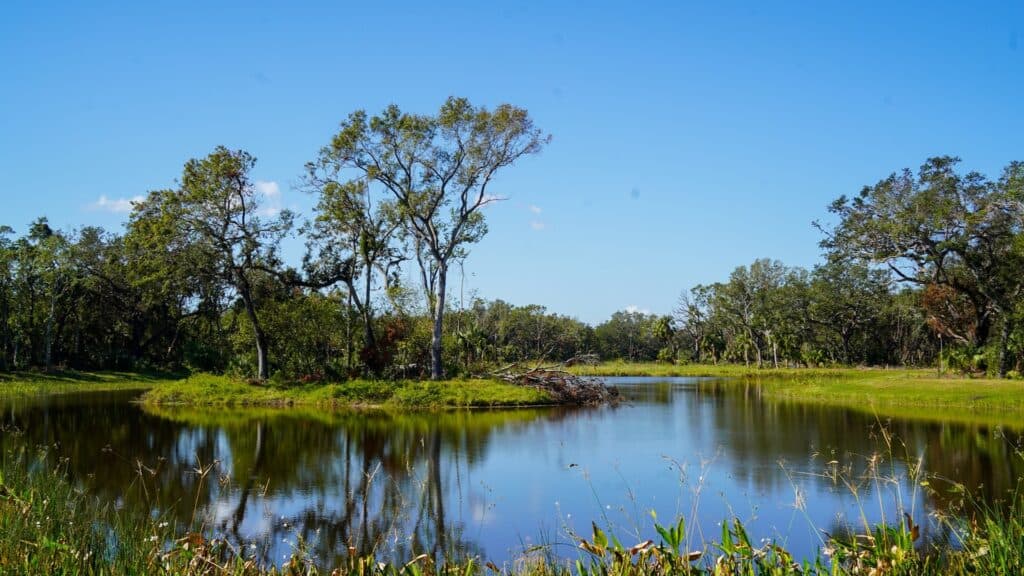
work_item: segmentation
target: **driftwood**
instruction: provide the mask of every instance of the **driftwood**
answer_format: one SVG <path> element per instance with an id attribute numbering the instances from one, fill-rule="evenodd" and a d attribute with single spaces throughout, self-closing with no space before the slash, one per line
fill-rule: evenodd
<path id="1" fill-rule="evenodd" d="M 580 377 L 565 370 L 567 363 L 550 366 L 536 366 L 525 371 L 514 371 L 518 365 L 514 363 L 495 371 L 492 375 L 514 385 L 525 386 L 544 391 L 551 395 L 557 403 L 584 406 L 594 406 L 606 404 L 617 404 L 620 400 L 619 390 L 613 386 L 607 386 L 601 379 Z"/>

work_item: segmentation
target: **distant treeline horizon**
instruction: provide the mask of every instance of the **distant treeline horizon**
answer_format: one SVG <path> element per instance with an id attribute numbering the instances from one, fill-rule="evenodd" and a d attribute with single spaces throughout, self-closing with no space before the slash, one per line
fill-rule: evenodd
<path id="1" fill-rule="evenodd" d="M 122 234 L 91 227 L 56 231 L 41 217 L 20 237 L 9 226 L 0 226 L 0 371 L 69 368 L 97 370 L 187 369 L 285 381 L 379 377 L 433 377 L 487 373 L 495 364 L 564 360 L 582 355 L 636 362 L 733 363 L 762 366 L 933 365 L 938 361 L 959 372 L 1017 376 L 1024 364 L 1024 164 L 1012 162 L 998 179 L 957 171 L 957 158 L 932 157 L 917 171 L 897 172 L 828 207 L 839 223 L 821 227 L 824 262 L 808 270 L 765 258 L 739 266 L 721 281 L 684 290 L 672 315 L 658 315 L 623 309 L 594 327 L 536 304 L 520 305 L 480 298 L 454 303 L 446 296 L 449 265 L 470 256 L 470 246 L 485 237 L 486 186 L 495 171 L 541 149 L 548 138 L 533 126 L 525 111 L 505 104 L 491 111 L 453 97 L 435 116 L 413 116 L 390 107 L 377 117 L 355 111 L 307 169 L 304 185 L 319 198 L 313 219 L 299 223 L 289 211 L 264 210 L 249 174 L 256 161 L 245 152 L 218 148 L 205 158 L 188 161 L 177 188 L 152 192 L 134 206 Z M 278 254 L 282 239 L 296 234 L 306 242 L 306 254 L 299 268 L 284 265 Z M 416 272 L 419 286 L 403 284 L 401 269 Z"/>

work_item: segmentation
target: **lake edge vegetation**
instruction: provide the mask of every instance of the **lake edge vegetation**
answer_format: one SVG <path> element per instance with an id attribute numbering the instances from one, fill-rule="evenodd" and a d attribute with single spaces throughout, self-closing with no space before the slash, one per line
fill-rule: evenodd
<path id="1" fill-rule="evenodd" d="M 514 385 L 491 379 L 469 379 L 434 381 L 407 380 L 379 380 L 355 379 L 340 383 L 316 383 L 281 385 L 254 385 L 242 379 L 219 375 L 200 374 L 181 381 L 166 383 L 150 388 L 141 398 L 142 403 L 156 405 L 177 405 L 238 407 L 253 406 L 279 407 L 296 406 L 313 406 L 327 408 L 392 406 L 407 409 L 463 408 L 484 407 L 520 407 L 550 405 L 557 403 L 548 393 L 534 388 Z"/>
<path id="2" fill-rule="evenodd" d="M 936 369 L 906 368 L 809 368 L 801 367 L 777 368 L 722 364 L 717 365 L 703 364 L 626 363 L 621 361 L 569 368 L 575 373 L 585 377 L 644 377 L 667 378 L 677 377 L 708 378 L 707 386 L 749 387 L 759 398 L 810 405 L 836 406 L 869 413 L 881 418 L 895 417 L 1024 427 L 1024 386 L 1020 381 L 952 373 L 938 373 Z"/>
<path id="3" fill-rule="evenodd" d="M 70 371 L 66 372 L 26 372 L 0 374 L 0 399 L 72 393 L 139 390 L 141 403 L 160 405 L 286 407 L 294 405 L 329 409 L 352 407 L 391 407 L 409 409 L 526 407 L 567 404 L 541 389 L 500 380 L 494 376 L 479 378 L 455 378 L 431 382 L 414 379 L 375 379 L 357 378 L 341 381 L 270 381 L 258 383 L 232 375 Z M 716 386 L 755 386 L 759 395 L 772 400 L 845 407 L 882 416 L 901 416 L 976 422 L 983 416 L 991 424 L 1024 423 L 1024 387 L 1012 380 L 939 373 L 930 369 L 880 368 L 762 368 L 728 365 L 609 362 L 568 367 L 566 371 L 584 378 L 619 377 L 693 377 L 713 379 Z"/>
<path id="4" fill-rule="evenodd" d="M 398 407 L 409 409 L 548 406 L 558 403 L 549 393 L 535 387 L 519 386 L 493 379 L 451 379 L 438 382 L 428 382 L 408 379 L 382 380 L 355 379 L 342 382 L 284 383 L 265 382 L 257 385 L 245 379 L 232 376 L 200 373 L 191 375 L 156 373 L 62 371 L 58 372 L 24 372 L 0 374 L 0 401 L 25 398 L 97 392 L 141 391 L 140 401 L 149 404 L 237 407 L 254 406 L 272 407 L 303 406 L 330 408 L 359 407 Z"/>
<path id="5" fill-rule="evenodd" d="M 0 567 L 19 573 L 95 574 L 274 575 L 360 574 L 385 576 L 460 575 L 492 573 L 522 576 L 560 575 L 775 574 L 876 574 L 880 575 L 941 574 L 1019 574 L 1024 567 L 1024 510 L 1018 487 L 1003 503 L 990 506 L 976 501 L 959 486 L 965 521 L 949 515 L 934 519 L 949 531 L 949 539 L 919 542 L 920 528 L 903 510 L 895 510 L 890 524 L 851 525 L 849 534 L 827 534 L 814 558 L 795 558 L 775 540 L 754 543 L 739 519 L 723 518 L 720 535 L 695 543 L 682 516 L 666 526 L 653 519 L 659 541 L 624 542 L 595 522 L 589 534 L 567 534 L 577 545 L 577 560 L 527 552 L 501 568 L 482 558 L 436 558 L 424 553 L 397 563 L 382 562 L 373 554 L 352 554 L 339 566 L 319 566 L 300 537 L 294 544 L 292 554 L 281 562 L 270 562 L 257 548 L 223 539 L 194 515 L 190 526 L 171 525 L 159 511 L 144 517 L 133 516 L 78 489 L 68 474 L 67 462 L 50 457 L 45 447 L 9 449 L 0 457 Z M 835 478 L 855 492 L 857 483 L 892 483 L 886 465 L 869 467 L 863 478 Z M 913 475 L 915 489 L 932 489 L 918 467 L 904 473 Z M 199 488 L 206 479 L 213 469 L 197 465 Z M 880 464 L 892 458 L 875 454 L 869 460 Z"/>
<path id="6" fill-rule="evenodd" d="M 154 371 L 149 372 L 80 371 L 70 370 L 48 372 L 30 371 L 21 371 L 9 373 L 0 373 L 0 399 L 85 393 L 92 392 L 109 392 L 135 390 L 139 391 L 146 390 L 162 385 L 173 385 L 185 377 L 180 374 Z"/>

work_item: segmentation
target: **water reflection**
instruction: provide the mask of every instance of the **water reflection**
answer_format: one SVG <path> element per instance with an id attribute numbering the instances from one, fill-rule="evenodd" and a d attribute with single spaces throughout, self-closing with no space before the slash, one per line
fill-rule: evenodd
<path id="1" fill-rule="evenodd" d="M 586 410 L 550 409 L 429 413 L 329 412 L 311 410 L 143 408 L 131 402 L 133 393 L 39 399 L 3 405 L 3 425 L 24 431 L 0 437 L 4 456 L 16 445 L 43 446 L 68 458 L 74 479 L 96 495 L 138 515 L 162 511 L 177 527 L 199 522 L 241 545 L 255 545 L 266 561 L 280 562 L 301 538 L 322 563 L 334 563 L 350 550 L 405 559 L 422 552 L 440 556 L 481 556 L 500 561 L 533 544 L 553 544 L 555 554 L 572 555 L 573 546 L 559 547 L 572 529 L 589 530 L 590 519 L 613 524 L 623 539 L 653 537 L 649 510 L 663 519 L 686 514 L 697 546 L 702 534 L 717 535 L 719 520 L 738 515 L 756 537 L 786 536 L 788 546 L 799 554 L 814 554 L 822 530 L 841 531 L 866 508 L 871 521 L 892 516 L 898 499 L 922 521 L 928 510 L 949 505 L 949 491 L 927 492 L 912 482 L 889 484 L 864 482 L 856 498 L 835 473 L 858 482 L 870 461 L 882 474 L 903 477 L 920 462 L 928 473 L 969 487 L 992 499 L 1004 496 L 1024 473 L 1017 433 L 982 425 L 954 425 L 939 422 L 888 420 L 849 410 L 766 401 L 756 388 L 682 379 L 615 379 L 628 402 L 621 407 Z"/>

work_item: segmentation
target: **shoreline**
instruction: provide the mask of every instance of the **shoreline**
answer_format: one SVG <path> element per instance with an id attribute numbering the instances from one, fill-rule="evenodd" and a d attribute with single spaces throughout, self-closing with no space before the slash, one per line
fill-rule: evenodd
<path id="1" fill-rule="evenodd" d="M 630 364 L 618 362 L 572 368 L 576 373 L 587 376 L 608 377 L 623 376 L 676 377 L 699 377 L 714 378 L 715 385 L 726 386 L 749 385 L 756 386 L 758 394 L 771 401 L 816 406 L 825 406 L 855 410 L 878 416 L 991 425 L 1011 425 L 1024 429 L 1024 381 L 988 378 L 975 378 L 950 374 L 939 377 L 933 369 L 905 368 L 752 368 L 739 365 L 692 365 L 678 366 L 651 364 Z"/>
<path id="2" fill-rule="evenodd" d="M 136 390 L 145 391 L 138 403 L 158 405 L 283 408 L 302 406 L 335 409 L 415 409 L 514 408 L 564 406 L 545 391 L 491 379 L 460 378 L 441 381 L 398 380 L 394 381 L 357 379 L 344 382 L 291 385 L 253 385 L 234 377 L 201 373 L 188 376 L 165 373 L 101 372 L 68 371 L 55 373 L 20 372 L 0 374 L 0 400 L 21 399 L 50 395 Z M 578 366 L 568 369 L 574 374 L 586 378 L 619 377 L 703 377 L 716 379 L 716 385 L 756 385 L 760 395 L 775 401 L 843 407 L 886 416 L 967 421 L 983 420 L 992 425 L 1006 418 L 1024 426 L 1024 381 L 947 375 L 940 378 L 931 369 L 883 368 L 752 368 L 739 365 L 681 365 L 612 362 L 593 366 Z"/>
<path id="3" fill-rule="evenodd" d="M 531 388 L 512 385 L 494 380 L 465 379 L 440 381 L 413 381 L 355 380 L 339 383 L 310 384 L 286 387 L 252 385 L 244 381 L 226 376 L 199 374 L 178 382 L 162 384 L 149 389 L 139 400 L 141 404 L 163 406 L 240 407 L 261 407 L 285 409 L 291 407 L 367 410 L 395 408 L 409 410 L 463 409 L 470 408 L 517 408 L 555 406 L 560 405 L 544 392 Z"/>

